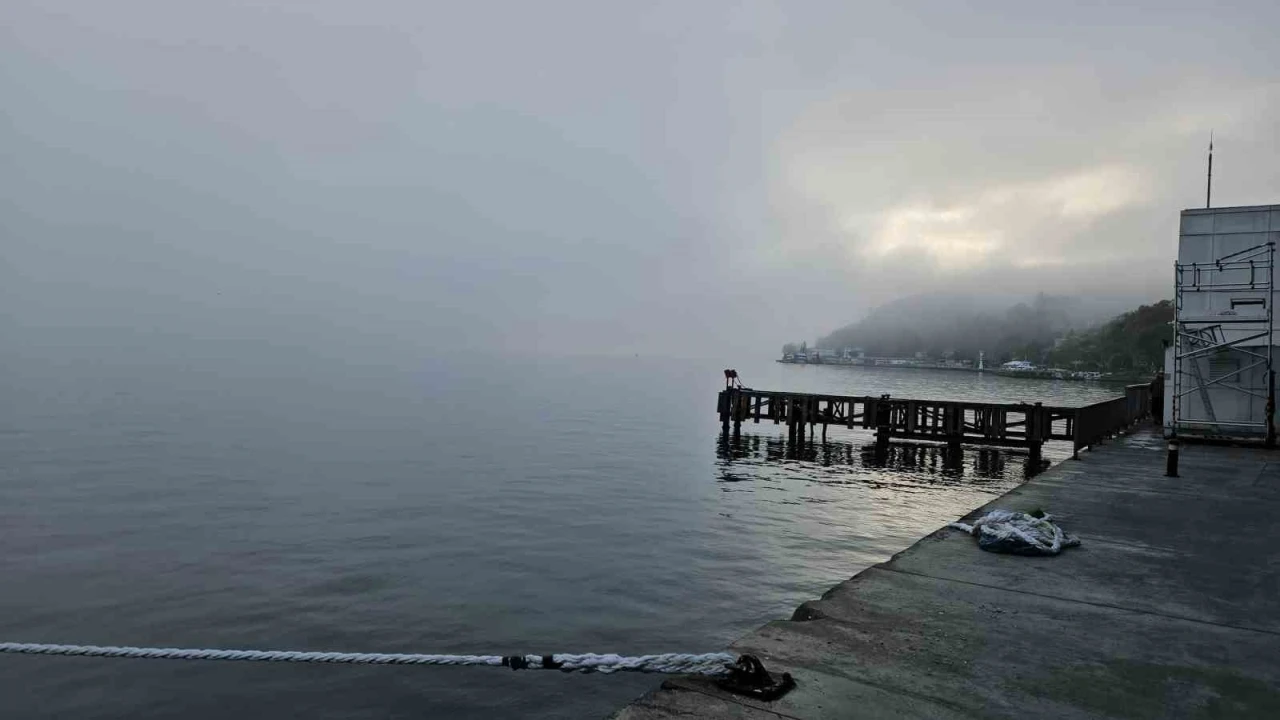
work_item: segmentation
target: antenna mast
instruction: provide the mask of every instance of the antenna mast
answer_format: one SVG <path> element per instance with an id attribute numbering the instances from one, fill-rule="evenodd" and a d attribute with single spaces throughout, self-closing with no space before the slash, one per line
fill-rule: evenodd
<path id="1" fill-rule="evenodd" d="M 1208 151 L 1208 165 L 1206 191 L 1206 209 L 1210 208 L 1211 204 L 1212 171 L 1213 163 L 1213 132 L 1211 129 L 1211 136 Z"/>

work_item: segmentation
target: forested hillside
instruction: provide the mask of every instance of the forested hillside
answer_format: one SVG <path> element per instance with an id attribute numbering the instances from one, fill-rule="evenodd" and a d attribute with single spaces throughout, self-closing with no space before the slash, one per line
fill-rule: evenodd
<path id="1" fill-rule="evenodd" d="M 1164 300 L 1152 305 L 1146 305 L 1120 315 L 1100 326 L 1088 331 L 1068 334 L 1064 341 L 1049 353 L 1049 363 L 1057 367 L 1118 373 L 1127 372 L 1152 372 L 1162 365 L 1164 341 L 1172 341 L 1174 310 L 1172 301 Z"/>
<path id="2" fill-rule="evenodd" d="M 862 320 L 841 328 L 818 340 L 815 347 L 836 350 L 856 348 L 871 356 L 908 357 L 923 352 L 926 356 L 976 360 L 980 351 L 984 352 L 988 363 L 1017 359 L 1043 361 L 1055 342 L 1073 330 L 1084 330 L 1112 316 L 1121 307 L 1086 303 L 1082 299 L 1039 294 L 1028 302 L 1007 303 L 991 299 L 941 295 L 910 296 L 874 309 Z"/>

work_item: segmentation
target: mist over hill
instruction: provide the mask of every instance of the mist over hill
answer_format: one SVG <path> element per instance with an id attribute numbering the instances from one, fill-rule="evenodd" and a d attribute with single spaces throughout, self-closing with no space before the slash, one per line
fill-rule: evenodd
<path id="1" fill-rule="evenodd" d="M 816 340 L 816 347 L 830 350 L 857 349 L 871 356 L 906 357 L 921 353 L 931 357 L 952 357 L 956 359 L 974 359 L 983 351 L 989 363 L 1019 358 L 1037 361 L 1045 359 L 1057 339 L 1098 325 L 1137 304 L 1130 300 L 1084 298 L 1041 294 L 1025 299 L 937 294 L 912 295 L 877 307 L 860 320 L 837 329 Z"/>

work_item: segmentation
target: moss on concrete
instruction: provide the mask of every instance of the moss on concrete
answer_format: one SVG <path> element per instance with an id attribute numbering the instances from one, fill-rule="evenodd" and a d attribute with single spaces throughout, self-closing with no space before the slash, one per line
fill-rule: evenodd
<path id="1" fill-rule="evenodd" d="M 1164 665 L 1114 659 L 1104 664 L 1060 668 L 1051 676 L 1024 677 L 1011 683 L 1024 693 L 1085 708 L 1111 717 L 1138 720 L 1159 720 L 1169 716 L 1173 708 L 1193 708 L 1192 713 L 1183 717 L 1201 720 L 1249 717 L 1280 717 L 1280 691 L 1267 683 L 1228 669 Z"/>

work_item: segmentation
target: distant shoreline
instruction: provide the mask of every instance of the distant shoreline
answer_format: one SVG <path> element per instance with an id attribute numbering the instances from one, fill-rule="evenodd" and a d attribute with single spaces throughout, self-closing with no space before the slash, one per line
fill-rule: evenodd
<path id="1" fill-rule="evenodd" d="M 1079 382 L 1099 382 L 1110 383 L 1144 381 L 1149 378 L 1145 374 L 1135 373 L 1088 376 L 1044 370 L 1008 370 L 1001 368 L 987 368 L 981 369 L 967 365 L 952 365 L 937 363 L 923 363 L 908 361 L 898 364 L 870 363 L 839 360 L 816 362 L 800 362 L 784 359 L 778 359 L 774 362 L 793 365 L 813 365 L 878 369 L 939 370 L 979 373 L 988 373 L 1002 377 L 1021 379 L 1056 380 Z"/>

